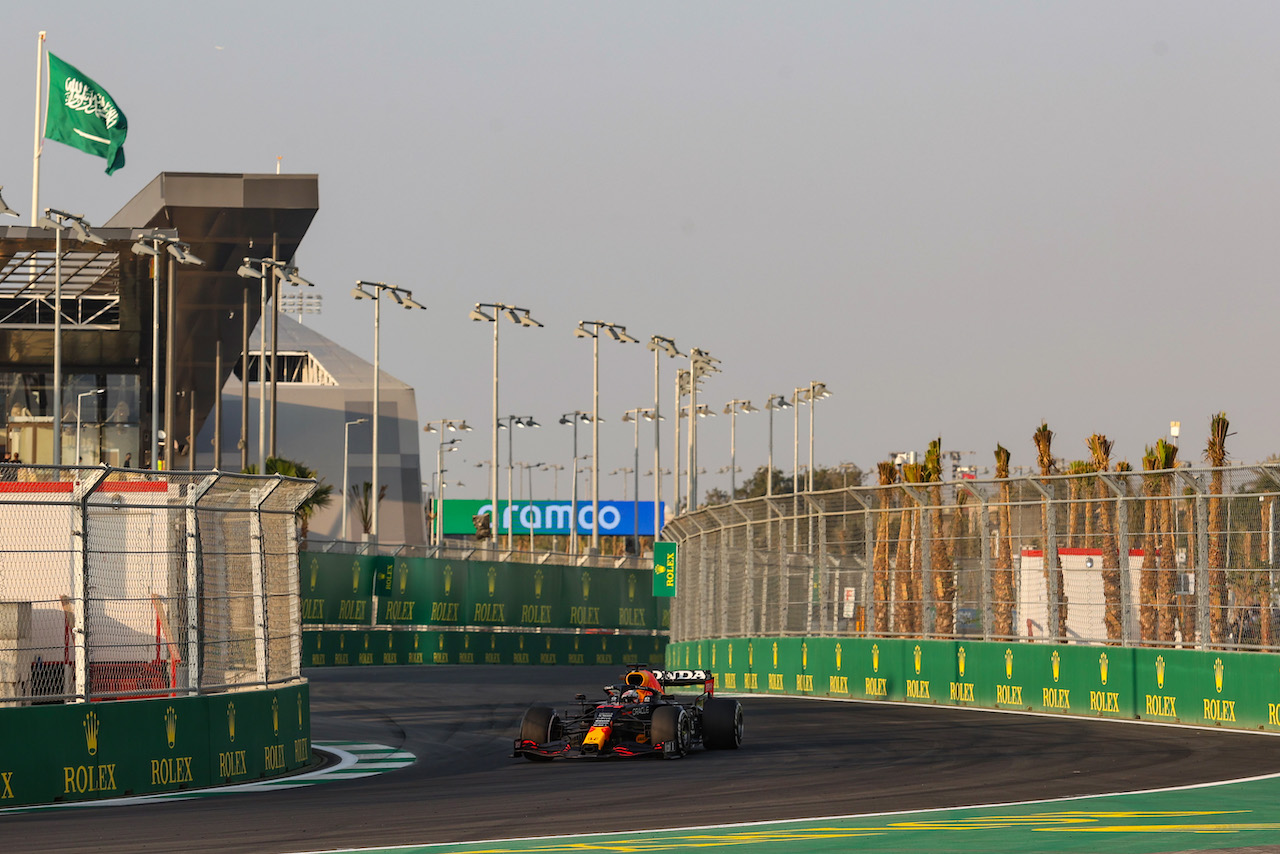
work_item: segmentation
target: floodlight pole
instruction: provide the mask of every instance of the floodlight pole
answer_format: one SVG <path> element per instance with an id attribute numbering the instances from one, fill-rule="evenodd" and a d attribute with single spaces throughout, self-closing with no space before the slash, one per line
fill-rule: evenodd
<path id="1" fill-rule="evenodd" d="M 379 449 L 380 383 L 380 297 L 386 292 L 399 304 L 408 309 L 426 307 L 413 301 L 411 290 L 381 282 L 358 280 L 351 294 L 356 299 L 372 299 L 374 303 L 374 354 L 372 420 L 372 472 L 370 502 L 371 536 L 375 545 L 379 540 L 379 505 L 380 485 L 379 470 L 380 466 Z M 372 292 L 364 290 L 367 286 Z"/>
<path id="2" fill-rule="evenodd" d="M 598 444 L 599 418 L 599 337 L 602 332 L 623 343 L 639 343 L 627 334 L 626 327 L 616 323 L 601 321 L 580 321 L 575 331 L 575 337 L 590 337 L 593 341 L 593 384 L 592 435 L 593 450 L 592 457 L 592 548 L 595 553 L 599 553 L 600 538 L 599 527 L 599 449 Z"/>
<path id="3" fill-rule="evenodd" d="M 349 461 L 349 431 L 351 426 L 367 422 L 366 417 L 344 422 L 343 471 L 341 529 L 341 539 L 345 541 L 348 536 L 348 506 L 349 502 L 348 485 Z"/>

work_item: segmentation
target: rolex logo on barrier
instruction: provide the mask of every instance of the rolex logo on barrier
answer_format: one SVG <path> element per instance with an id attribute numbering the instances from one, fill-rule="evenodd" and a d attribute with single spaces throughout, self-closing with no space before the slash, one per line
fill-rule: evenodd
<path id="1" fill-rule="evenodd" d="M 399 589 L 401 594 L 404 594 L 407 588 L 407 581 L 409 570 L 407 564 L 402 562 L 399 566 Z"/>
<path id="2" fill-rule="evenodd" d="M 234 702 L 229 702 L 227 708 L 228 727 L 229 739 L 231 742 L 235 742 L 235 707 Z"/>
<path id="3" fill-rule="evenodd" d="M 965 676 L 966 649 L 962 646 L 958 648 L 957 655 L 958 673 L 961 678 Z"/>
<path id="4" fill-rule="evenodd" d="M 802 642 L 802 670 L 807 670 L 807 642 Z"/>
<path id="5" fill-rule="evenodd" d="M 732 670 L 733 664 L 733 645 L 731 641 L 727 649 L 727 658 L 728 662 L 727 666 Z"/>
<path id="6" fill-rule="evenodd" d="M 360 567 L 358 562 L 353 562 L 352 569 L 352 592 L 356 593 L 359 589 Z"/>
<path id="7" fill-rule="evenodd" d="M 716 666 L 716 662 L 717 656 L 716 647 L 713 642 L 711 649 L 711 667 L 714 669 Z"/>
<path id="8" fill-rule="evenodd" d="M 298 723 L 300 729 L 303 725 L 303 702 L 301 692 L 297 696 L 297 701 Z"/>
<path id="9" fill-rule="evenodd" d="M 387 636 L 387 649 L 390 650 L 393 648 L 393 641 L 394 635 L 388 631 Z"/>
<path id="10" fill-rule="evenodd" d="M 1100 655 L 1099 663 L 1101 684 L 1106 687 L 1108 676 L 1108 665 L 1109 661 L 1107 655 L 1105 652 Z"/>
<path id="11" fill-rule="evenodd" d="M 174 748 L 176 741 L 176 736 L 177 714 L 173 707 L 169 706 L 166 710 L 164 718 L 167 743 L 170 749 Z"/>
<path id="12" fill-rule="evenodd" d="M 534 572 L 534 587 L 535 597 L 537 600 L 541 598 L 544 579 L 544 571 L 540 568 Z"/>
<path id="13" fill-rule="evenodd" d="M 835 662 L 837 671 L 842 670 L 842 645 L 838 642 L 835 647 Z"/>
<path id="14" fill-rule="evenodd" d="M 444 594 L 446 598 L 450 595 L 453 571 L 451 566 L 446 565 L 443 572 L 444 580 Z"/>
<path id="15" fill-rule="evenodd" d="M 1059 681 L 1060 673 L 1060 655 L 1058 651 L 1054 651 L 1052 655 L 1052 678 L 1055 683 Z"/>
<path id="16" fill-rule="evenodd" d="M 1165 666 L 1165 662 L 1163 656 L 1159 655 L 1156 660 L 1156 668 L 1157 686 L 1159 690 L 1163 690 L 1164 686 Z"/>
<path id="17" fill-rule="evenodd" d="M 98 739 L 100 723 L 96 713 L 91 711 L 85 717 L 83 724 L 86 740 L 87 753 L 91 756 L 96 755 L 98 748 Z"/>
<path id="18" fill-rule="evenodd" d="M 552 639 L 550 635 L 547 635 L 545 641 L 546 639 L 546 649 L 550 652 L 552 644 Z M 491 634 L 491 649 L 495 648 L 496 644 L 496 636 Z"/>
<path id="19" fill-rule="evenodd" d="M 1216 658 L 1214 664 L 1215 688 L 1217 693 L 1221 693 L 1223 688 L 1224 666 L 1221 658 Z"/>
<path id="20" fill-rule="evenodd" d="M 496 582 L 497 572 L 496 567 L 490 566 L 487 572 L 488 590 L 488 594 L 491 598 L 495 595 L 496 587 Z"/>
<path id="21" fill-rule="evenodd" d="M 1013 663 L 1014 657 L 1011 649 L 1007 648 L 1004 655 L 1006 676 L 1007 679 L 1012 679 L 1013 673 Z"/>
<path id="22" fill-rule="evenodd" d="M 754 667 L 753 641 L 748 641 L 748 664 L 749 668 Z"/>
<path id="23" fill-rule="evenodd" d="M 471 634 L 464 634 L 464 650 L 469 650 Z"/>
<path id="24" fill-rule="evenodd" d="M 589 598 L 590 584 L 590 573 L 584 571 L 581 576 L 582 596 L 583 600 L 587 600 Z"/>
<path id="25" fill-rule="evenodd" d="M 272 704 L 272 715 L 273 733 L 278 735 L 279 731 L 279 702 L 278 697 L 273 697 Z"/>
<path id="26" fill-rule="evenodd" d="M 310 571 L 309 582 L 311 591 L 314 591 L 316 586 L 318 574 L 318 559 L 313 558 L 310 563 Z"/>
<path id="27" fill-rule="evenodd" d="M 635 599 L 635 595 L 637 583 L 635 573 L 628 574 L 628 598 L 631 602 Z"/>
<path id="28" fill-rule="evenodd" d="M 772 668 L 776 670 L 778 666 L 778 645 L 776 641 L 772 645 Z"/>
<path id="29" fill-rule="evenodd" d="M 878 673 L 878 669 L 880 652 L 878 644 L 873 644 L 872 649 L 872 663 L 873 671 Z"/>
<path id="30" fill-rule="evenodd" d="M 922 656 L 922 650 L 919 645 L 915 645 L 913 652 L 913 656 L 914 670 L 917 676 L 921 673 Z"/>
<path id="31" fill-rule="evenodd" d="M 366 652 L 369 648 L 370 637 L 368 633 L 365 633 L 363 637 L 363 645 Z"/>

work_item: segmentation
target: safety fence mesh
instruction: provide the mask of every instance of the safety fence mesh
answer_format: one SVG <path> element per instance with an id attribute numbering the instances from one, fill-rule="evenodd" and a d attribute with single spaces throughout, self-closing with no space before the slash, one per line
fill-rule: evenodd
<path id="1" fill-rule="evenodd" d="M 1280 648 L 1279 466 L 1259 465 L 1220 468 L 1181 468 L 948 482 L 904 483 L 749 499 L 677 517 L 664 531 L 680 545 L 678 589 L 672 612 L 672 640 L 775 635 L 850 635 L 929 638 L 1038 639 L 1065 642 L 1227 649 Z"/>
<path id="2" fill-rule="evenodd" d="M 173 696 L 288 683 L 299 678 L 300 627 L 295 510 L 315 489 L 314 481 L 213 473 L 23 466 L 0 465 L 0 706 L 135 697 Z"/>

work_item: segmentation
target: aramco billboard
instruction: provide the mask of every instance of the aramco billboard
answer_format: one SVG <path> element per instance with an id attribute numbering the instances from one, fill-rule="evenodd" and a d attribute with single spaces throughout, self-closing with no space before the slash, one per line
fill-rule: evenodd
<path id="1" fill-rule="evenodd" d="M 491 502 L 483 500 L 445 499 L 443 503 L 444 535 L 470 535 L 475 533 L 473 517 L 487 513 L 492 515 L 492 529 L 495 535 L 509 530 L 518 535 L 569 535 L 575 507 L 571 501 L 498 501 L 496 514 Z M 654 501 L 600 501 L 599 533 L 608 536 L 653 536 Z M 576 508 L 577 528 L 579 535 L 590 535 L 593 527 L 593 504 L 589 501 L 578 500 Z M 660 516 L 664 509 L 665 502 L 659 505 Z"/>

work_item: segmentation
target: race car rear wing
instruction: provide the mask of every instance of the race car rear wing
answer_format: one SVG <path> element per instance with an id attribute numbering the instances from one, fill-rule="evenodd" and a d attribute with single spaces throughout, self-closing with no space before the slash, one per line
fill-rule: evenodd
<path id="1" fill-rule="evenodd" d="M 690 686 L 701 685 L 706 694 L 714 694 L 714 676 L 710 671 L 700 670 L 655 670 L 651 671 L 656 679 L 664 688 L 674 686 Z"/>

